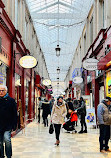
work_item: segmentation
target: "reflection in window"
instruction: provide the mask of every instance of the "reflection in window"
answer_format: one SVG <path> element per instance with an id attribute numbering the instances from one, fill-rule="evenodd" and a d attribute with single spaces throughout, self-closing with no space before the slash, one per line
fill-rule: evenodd
<path id="1" fill-rule="evenodd" d="M 29 119 L 28 118 L 28 113 L 29 115 L 28 108 L 29 96 L 29 82 L 30 81 L 26 80 L 26 98 L 25 111 L 25 120 Z"/>
<path id="2" fill-rule="evenodd" d="M 6 85 L 6 71 L 7 67 L 2 63 L 1 62 L 0 69 L 0 84 L 2 85 Z"/>
<path id="3" fill-rule="evenodd" d="M 19 90 L 20 88 L 17 89 L 17 87 L 21 86 L 20 77 L 19 75 L 15 73 L 15 100 L 17 103 L 17 96 L 20 100 Z M 19 95 L 19 96 L 18 97 L 18 95 Z"/>

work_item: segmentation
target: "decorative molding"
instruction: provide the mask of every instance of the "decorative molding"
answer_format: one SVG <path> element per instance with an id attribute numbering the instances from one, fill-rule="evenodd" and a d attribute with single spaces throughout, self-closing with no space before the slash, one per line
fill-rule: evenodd
<path id="1" fill-rule="evenodd" d="M 12 38 L 13 36 L 13 35 L 8 27 L 1 17 L 0 18 L 0 25 L 1 23 L 2 27 L 4 27 L 4 28 Z"/>

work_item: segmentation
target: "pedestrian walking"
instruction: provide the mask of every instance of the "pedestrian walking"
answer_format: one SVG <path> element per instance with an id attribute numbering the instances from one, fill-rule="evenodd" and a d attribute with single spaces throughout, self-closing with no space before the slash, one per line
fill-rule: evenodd
<path id="1" fill-rule="evenodd" d="M 17 126 L 17 110 L 15 100 L 8 95 L 7 91 L 7 87 L 4 85 L 0 85 L 0 158 L 4 158 L 4 142 L 5 144 L 5 151 L 7 158 L 11 158 L 12 156 L 12 152 L 11 135 L 11 131 L 15 131 Z"/>
<path id="2" fill-rule="evenodd" d="M 52 97 L 49 103 L 50 108 L 50 112 L 51 114 L 52 110 L 54 103 L 55 100 L 54 97 Z"/>
<path id="3" fill-rule="evenodd" d="M 39 97 L 38 100 L 39 100 L 38 111 L 38 123 L 40 123 L 40 116 L 42 105 L 41 97 Z"/>
<path id="4" fill-rule="evenodd" d="M 109 148 L 108 144 L 110 137 L 110 133 L 111 117 L 111 113 L 109 109 L 110 109 L 111 103 L 111 99 L 110 97 L 106 97 L 98 106 L 97 111 L 97 115 L 98 121 L 100 132 L 99 140 L 100 146 L 100 152 L 104 153 L 109 152 L 111 152 L 111 150 Z"/>
<path id="5" fill-rule="evenodd" d="M 50 113 L 50 108 L 49 103 L 47 99 L 44 99 L 44 103 L 43 101 L 42 104 L 43 113 L 42 116 L 43 114 L 43 119 L 44 127 L 48 126 L 48 116 Z"/>
<path id="6" fill-rule="evenodd" d="M 83 98 L 84 97 L 80 97 L 80 107 L 75 110 L 77 110 L 77 114 L 78 112 L 80 116 L 81 130 L 77 133 L 87 133 L 87 127 L 85 119 L 86 113 L 86 107 L 85 102 Z M 82 129 L 86 128 L 85 129 L 85 130 Z"/>
<path id="7" fill-rule="evenodd" d="M 66 116 L 67 112 L 66 106 L 64 102 L 63 101 L 63 97 L 61 96 L 59 96 L 56 103 L 54 105 L 52 110 L 51 117 L 52 122 L 54 125 L 55 131 L 56 141 L 55 145 L 57 145 L 58 146 L 60 142 L 59 138 L 60 134 L 61 125 L 64 123 L 64 117 Z"/>
<path id="8" fill-rule="evenodd" d="M 70 110 L 74 111 L 73 102 L 72 104 L 71 98 L 68 98 L 67 103 L 67 119 L 71 118 L 70 117 L 70 113 L 69 112 Z"/>

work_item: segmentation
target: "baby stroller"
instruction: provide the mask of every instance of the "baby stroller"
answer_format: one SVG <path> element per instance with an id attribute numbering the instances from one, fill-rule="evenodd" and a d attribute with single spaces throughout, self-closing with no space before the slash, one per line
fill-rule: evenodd
<path id="1" fill-rule="evenodd" d="M 76 134 L 77 132 L 75 129 L 75 120 L 76 122 L 78 118 L 76 113 L 72 112 L 70 116 L 70 119 L 66 121 L 63 125 L 63 127 L 66 131 L 67 129 L 67 132 L 72 131 L 73 133 L 73 130 Z"/>

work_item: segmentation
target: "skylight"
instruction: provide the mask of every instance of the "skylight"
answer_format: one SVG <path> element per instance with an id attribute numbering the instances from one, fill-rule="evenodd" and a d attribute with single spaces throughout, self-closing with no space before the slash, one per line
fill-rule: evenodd
<path id="1" fill-rule="evenodd" d="M 34 25 L 39 41 L 42 50 L 44 54 L 48 71 L 50 78 L 53 82 L 57 80 L 57 70 L 56 72 L 57 67 L 59 67 L 61 71 L 60 70 L 59 79 L 60 81 L 64 81 L 65 78 L 68 70 L 72 62 L 73 56 L 79 40 L 86 19 L 91 6 L 94 0 L 27 0 L 27 2 L 31 16 L 33 20 Z M 57 57 L 56 54 L 55 49 L 58 43 L 61 49 L 60 56 L 61 57 Z"/>

